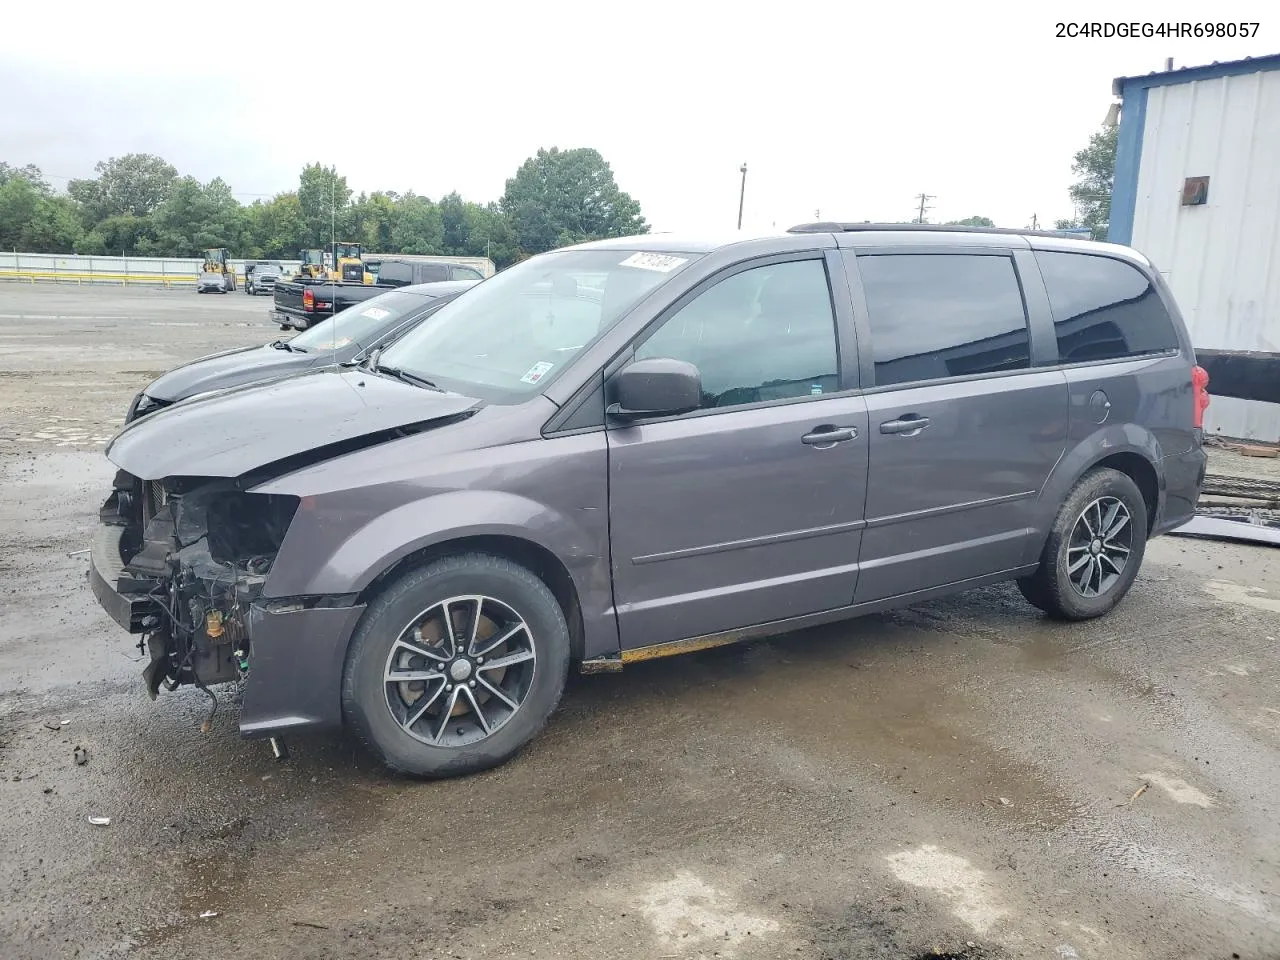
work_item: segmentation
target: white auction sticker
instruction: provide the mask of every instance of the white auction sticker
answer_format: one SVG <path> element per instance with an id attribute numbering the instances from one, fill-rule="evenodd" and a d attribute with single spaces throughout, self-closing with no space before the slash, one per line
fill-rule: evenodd
<path id="1" fill-rule="evenodd" d="M 375 307 L 370 307 L 362 311 L 361 315 L 372 319 L 376 321 L 386 318 L 391 312 L 387 309 Z"/>
<path id="2" fill-rule="evenodd" d="M 536 384 L 553 368 L 554 364 L 549 362 L 542 361 L 534 364 L 526 374 L 521 378 L 521 382 Z"/>
<path id="3" fill-rule="evenodd" d="M 621 262 L 620 266 L 625 266 L 665 273 L 673 270 L 687 262 L 687 258 L 683 258 L 669 255 L 644 252 L 639 252 L 633 254 Z"/>

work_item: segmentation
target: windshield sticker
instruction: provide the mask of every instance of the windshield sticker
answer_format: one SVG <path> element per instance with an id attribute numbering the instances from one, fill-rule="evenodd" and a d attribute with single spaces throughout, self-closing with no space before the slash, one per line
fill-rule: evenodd
<path id="1" fill-rule="evenodd" d="M 333 341 L 328 341 L 315 345 L 314 349 L 321 350 L 335 350 L 346 346 L 353 342 L 352 338 L 348 337 L 344 337 Z"/>
<path id="2" fill-rule="evenodd" d="M 537 384 L 553 367 L 553 363 L 543 361 L 534 364 L 526 374 L 520 378 L 522 383 Z"/>
<path id="3" fill-rule="evenodd" d="M 654 253 L 636 253 L 621 261 L 620 265 L 641 269 L 667 273 L 688 262 L 686 258 Z"/>
<path id="4" fill-rule="evenodd" d="M 361 314 L 361 316 L 368 317 L 376 321 L 380 321 L 390 315 L 390 311 L 384 308 L 372 307 L 367 307 Z"/>

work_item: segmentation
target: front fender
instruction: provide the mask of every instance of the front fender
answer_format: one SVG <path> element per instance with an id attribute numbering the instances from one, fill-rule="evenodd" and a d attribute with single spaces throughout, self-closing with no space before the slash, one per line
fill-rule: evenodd
<path id="1" fill-rule="evenodd" d="M 584 569 L 602 561 L 588 528 L 578 519 L 525 497 L 498 491 L 459 490 L 434 494 L 376 515 L 342 540 L 324 542 L 322 525 L 302 524 L 291 527 L 264 588 L 265 596 L 272 597 L 359 593 L 381 574 L 405 556 L 428 547 L 462 537 L 507 536 L 534 543 L 560 558 L 570 573 L 581 596 L 585 584 L 578 582 Z"/>
<path id="2" fill-rule="evenodd" d="M 1084 473 L 1103 460 L 1118 454 L 1132 454 L 1142 457 L 1153 469 L 1157 478 L 1158 492 L 1157 513 L 1164 504 L 1165 490 L 1163 475 L 1158 465 L 1166 454 L 1156 436 L 1149 430 L 1137 424 L 1126 423 L 1100 427 L 1066 451 L 1049 475 L 1037 502 L 1036 523 L 1037 537 L 1033 538 L 1034 551 L 1026 558 L 1028 563 L 1035 562 L 1039 556 L 1057 513 L 1072 488 Z"/>

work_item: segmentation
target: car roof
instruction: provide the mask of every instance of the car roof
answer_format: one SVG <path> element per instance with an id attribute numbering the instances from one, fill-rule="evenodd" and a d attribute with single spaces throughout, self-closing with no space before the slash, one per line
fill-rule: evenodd
<path id="1" fill-rule="evenodd" d="M 411 285 L 396 288 L 396 292 L 406 292 L 434 298 L 458 294 L 481 282 L 481 280 L 470 279 L 464 280 L 440 281 Z"/>
<path id="2" fill-rule="evenodd" d="M 824 221 L 796 225 L 785 231 L 733 231 L 698 234 L 654 233 L 586 242 L 565 249 L 628 250 L 704 254 L 734 245 L 769 239 L 781 240 L 807 234 L 849 237 L 851 246 L 918 245 L 945 243 L 949 237 L 972 244 L 984 236 L 1001 239 L 1004 246 L 1010 237 L 1024 238 L 1026 246 L 1034 249 L 1070 251 L 1113 255 L 1147 265 L 1147 259 L 1131 248 L 1117 244 L 1079 239 L 1056 232 L 1024 229 L 936 224 L 851 222 Z"/>

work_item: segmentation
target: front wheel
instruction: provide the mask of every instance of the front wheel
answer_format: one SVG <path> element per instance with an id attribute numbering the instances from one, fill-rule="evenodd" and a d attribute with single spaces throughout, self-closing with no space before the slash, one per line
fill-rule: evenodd
<path id="1" fill-rule="evenodd" d="M 1130 476 L 1110 468 L 1098 468 L 1082 476 L 1059 510 L 1035 573 L 1018 581 L 1019 590 L 1030 603 L 1057 619 L 1089 620 L 1107 613 L 1120 602 L 1132 586 L 1144 557 L 1148 526 L 1147 508 L 1140 490 Z"/>
<path id="2" fill-rule="evenodd" d="M 392 770 L 417 776 L 440 777 L 472 773 L 504 763 L 542 729 L 563 693 L 570 659 L 569 633 L 562 610 L 548 587 L 532 572 L 504 558 L 477 553 L 444 558 L 406 573 L 387 586 L 367 609 L 352 640 L 344 671 L 342 700 L 345 719 L 366 748 Z"/>

